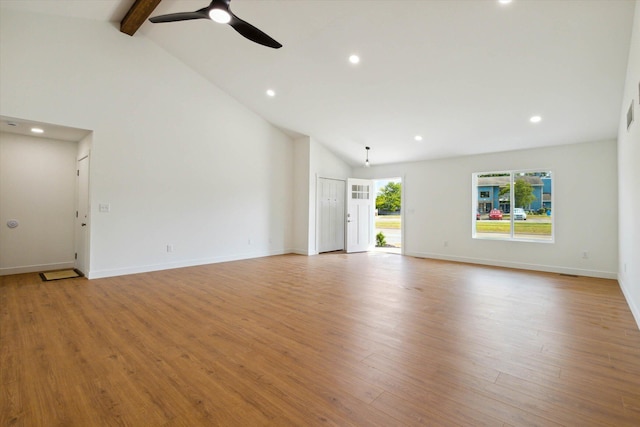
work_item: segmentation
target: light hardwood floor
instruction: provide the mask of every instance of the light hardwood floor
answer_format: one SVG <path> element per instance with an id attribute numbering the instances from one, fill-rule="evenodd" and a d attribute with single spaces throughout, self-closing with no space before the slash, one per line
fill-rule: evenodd
<path id="1" fill-rule="evenodd" d="M 0 426 L 264 426 L 409 426 L 413 425 L 516 426 L 640 426 L 640 333 L 616 281 L 476 266 L 377 253 L 331 254 L 310 257 L 288 255 L 96 280 L 78 279 L 44 282 L 35 274 L 0 277 Z"/>

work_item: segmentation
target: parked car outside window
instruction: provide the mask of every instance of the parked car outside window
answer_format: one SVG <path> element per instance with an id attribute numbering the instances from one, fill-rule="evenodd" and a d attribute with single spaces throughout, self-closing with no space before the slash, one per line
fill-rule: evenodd
<path id="1" fill-rule="evenodd" d="M 503 212 L 498 209 L 492 209 L 489 214 L 489 219 L 492 220 L 502 220 L 503 216 Z"/>
<path id="2" fill-rule="evenodd" d="M 523 208 L 514 208 L 513 214 L 514 218 L 514 220 L 527 220 L 527 215 Z"/>

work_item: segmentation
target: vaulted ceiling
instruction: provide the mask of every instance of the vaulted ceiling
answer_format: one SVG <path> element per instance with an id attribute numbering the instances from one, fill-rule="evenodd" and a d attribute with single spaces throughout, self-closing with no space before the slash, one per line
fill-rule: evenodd
<path id="1" fill-rule="evenodd" d="M 610 139 L 617 135 L 635 1 L 631 0 L 516 0 L 504 5 L 495 0 L 232 0 L 231 10 L 284 45 L 277 51 L 248 41 L 228 26 L 204 20 L 157 24 L 144 21 L 133 37 L 147 37 L 268 121 L 294 135 L 310 135 L 353 165 L 361 165 L 367 145 L 371 147 L 370 158 L 373 164 L 391 163 Z M 113 22 L 115 32 L 134 2 L 130 0 L 2 0 L 3 7 Z M 188 11 L 194 11 L 208 5 L 208 0 L 162 0 L 151 15 Z M 347 60 L 354 53 L 362 59 L 356 66 Z M 540 123 L 530 123 L 531 116 L 541 116 Z M 276 92 L 274 97 L 266 96 L 268 88 Z"/>

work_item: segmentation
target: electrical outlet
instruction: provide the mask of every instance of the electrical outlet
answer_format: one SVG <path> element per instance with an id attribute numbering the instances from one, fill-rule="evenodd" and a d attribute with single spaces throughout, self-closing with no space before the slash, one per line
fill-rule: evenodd
<path id="1" fill-rule="evenodd" d="M 174 248 L 172 244 L 168 244 L 166 247 L 166 251 L 169 253 L 172 253 L 174 250 Z"/>
<path id="2" fill-rule="evenodd" d="M 584 250 L 582 252 L 582 257 L 583 259 L 587 259 L 589 258 L 588 251 Z"/>

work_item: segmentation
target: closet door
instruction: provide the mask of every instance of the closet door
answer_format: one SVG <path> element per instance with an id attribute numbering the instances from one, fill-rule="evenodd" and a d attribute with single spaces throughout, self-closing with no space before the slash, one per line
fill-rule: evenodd
<path id="1" fill-rule="evenodd" d="M 345 240 L 345 181 L 325 178 L 318 178 L 317 200 L 318 206 L 318 252 L 326 252 L 340 250 L 344 250 Z"/>

